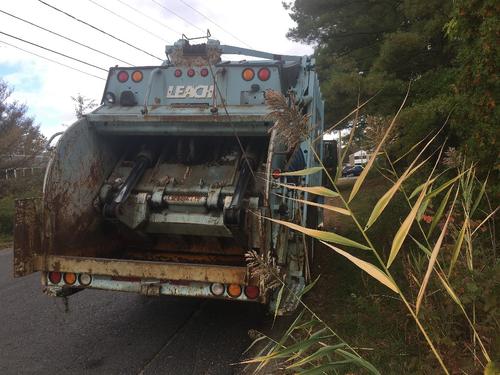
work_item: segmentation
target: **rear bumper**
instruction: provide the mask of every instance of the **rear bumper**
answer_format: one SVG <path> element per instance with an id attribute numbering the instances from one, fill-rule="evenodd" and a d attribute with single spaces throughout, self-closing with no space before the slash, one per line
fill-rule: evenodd
<path id="1" fill-rule="evenodd" d="M 50 271 L 63 272 L 86 273 L 93 275 L 128 277 L 133 277 L 147 279 L 206 282 L 214 283 L 233 284 L 239 284 L 246 285 L 249 280 L 247 267 L 242 267 L 199 264 L 190 264 L 113 259 L 82 257 L 47 255 L 45 256 L 34 256 L 34 271 Z"/>
<path id="2" fill-rule="evenodd" d="M 34 261 L 34 271 L 43 271 L 42 282 L 45 286 L 46 294 L 54 296 L 66 296 L 83 289 L 96 289 L 114 291 L 132 292 L 154 296 L 165 295 L 223 299 L 266 303 L 266 298 L 263 294 L 255 298 L 246 297 L 246 286 L 257 286 L 257 282 L 249 279 L 247 267 L 222 266 L 201 264 L 188 264 L 123 260 L 77 257 L 47 255 L 49 256 L 35 256 Z M 73 273 L 77 274 L 77 281 L 71 285 L 66 285 L 62 277 L 59 283 L 51 283 L 47 276 L 48 272 Z M 229 296 L 228 289 L 230 284 L 239 285 L 241 289 L 241 294 L 237 296 Z M 81 285 L 79 276 L 83 274 L 90 275 L 92 281 L 86 285 Z M 214 294 L 211 287 L 215 284 L 223 287 L 223 294 Z"/>
<path id="3" fill-rule="evenodd" d="M 57 284 L 51 283 L 47 278 L 47 273 L 44 273 L 42 279 L 45 285 L 45 293 L 51 296 L 66 296 L 81 290 L 90 289 L 94 289 L 112 291 L 131 292 L 149 296 L 158 296 L 162 295 L 171 296 L 180 296 L 202 298 L 210 298 L 265 303 L 264 295 L 256 298 L 249 298 L 246 294 L 244 285 L 241 286 L 241 294 L 238 296 L 230 296 L 228 293 L 228 285 L 224 285 L 223 293 L 219 295 L 215 295 L 212 291 L 211 287 L 214 283 L 203 282 L 183 281 L 144 279 L 128 279 L 98 275 L 93 275 L 91 284 L 83 286 L 78 279 L 72 286 L 65 285 L 63 280 Z"/>

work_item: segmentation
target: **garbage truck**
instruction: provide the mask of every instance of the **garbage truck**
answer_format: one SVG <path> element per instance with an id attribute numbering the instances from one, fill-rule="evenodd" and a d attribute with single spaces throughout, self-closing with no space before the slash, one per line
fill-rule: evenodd
<path id="1" fill-rule="evenodd" d="M 224 45 L 210 38 L 199 44 L 184 38 L 166 48 L 166 59 L 160 66 L 110 67 L 100 106 L 74 123 L 61 135 L 52 149 L 44 180 L 43 197 L 18 200 L 16 204 L 14 243 L 14 274 L 16 278 L 40 271 L 42 289 L 47 295 L 63 297 L 88 289 L 141 293 L 148 296 L 180 296 L 254 302 L 271 306 L 277 295 L 276 277 L 291 295 L 300 293 L 307 282 L 314 244 L 301 234 L 272 220 L 277 219 L 315 228 L 321 223 L 321 210 L 302 201 L 318 202 L 318 197 L 293 187 L 321 186 L 322 173 L 293 176 L 288 173 L 318 166 L 323 153 L 322 144 L 324 105 L 312 57 L 306 56 L 287 56 Z M 281 136 L 267 99 L 270 92 L 278 93 L 307 120 L 306 134 L 293 147 Z M 294 309 L 297 299 L 281 297 L 284 311 Z M 255 272 L 261 262 L 264 267 L 274 267 L 275 273 Z M 233 55 L 233 60 L 222 60 L 223 55 Z M 257 258 L 249 262 L 248 253 Z"/>

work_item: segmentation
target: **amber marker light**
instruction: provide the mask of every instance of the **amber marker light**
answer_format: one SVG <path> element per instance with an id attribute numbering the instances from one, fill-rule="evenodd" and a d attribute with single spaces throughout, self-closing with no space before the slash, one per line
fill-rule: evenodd
<path id="1" fill-rule="evenodd" d="M 142 81 L 143 77 L 143 73 L 141 71 L 137 70 L 133 72 L 131 77 L 132 79 L 132 81 L 137 82 L 135 83 Z"/>
<path id="2" fill-rule="evenodd" d="M 249 81 L 253 79 L 255 75 L 254 70 L 250 68 L 245 68 L 242 73 L 242 77 L 245 81 Z"/>
<path id="3" fill-rule="evenodd" d="M 66 285 L 71 285 L 75 284 L 77 278 L 76 274 L 71 272 L 68 272 L 64 274 L 63 279 Z"/>
<path id="4" fill-rule="evenodd" d="M 230 284 L 227 289 L 227 292 L 230 297 L 235 298 L 239 297 L 241 295 L 242 291 L 242 289 L 240 285 L 236 284 Z"/>

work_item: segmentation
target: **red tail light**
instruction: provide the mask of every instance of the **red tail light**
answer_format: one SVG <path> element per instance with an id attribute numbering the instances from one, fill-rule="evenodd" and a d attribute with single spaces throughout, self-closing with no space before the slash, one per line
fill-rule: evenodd
<path id="1" fill-rule="evenodd" d="M 182 76 L 182 70 L 178 69 L 176 69 L 174 73 L 175 77 L 179 78 L 180 77 Z"/>
<path id="2" fill-rule="evenodd" d="M 245 289 L 245 295 L 250 299 L 254 299 L 258 297 L 260 292 L 259 288 L 256 286 L 246 286 Z"/>
<path id="3" fill-rule="evenodd" d="M 280 169 L 276 169 L 272 171 L 272 176 L 275 180 L 276 179 L 280 178 L 281 174 L 281 170 Z"/>
<path id="4" fill-rule="evenodd" d="M 192 77 L 195 76 L 195 70 L 191 68 L 189 69 L 188 69 L 187 73 L 188 77 Z"/>
<path id="5" fill-rule="evenodd" d="M 200 75 L 203 77 L 204 77 L 208 76 L 209 72 L 210 71 L 206 68 L 202 68 L 200 71 Z"/>
<path id="6" fill-rule="evenodd" d="M 57 284 L 61 282 L 62 276 L 61 272 L 49 272 L 48 277 L 49 281 L 53 284 Z"/>
<path id="7" fill-rule="evenodd" d="M 261 68 L 258 72 L 258 78 L 262 81 L 267 81 L 270 77 L 271 73 L 269 69 L 267 68 Z"/>
<path id="8" fill-rule="evenodd" d="M 127 71 L 126 71 L 123 70 L 118 73 L 117 78 L 119 82 L 123 83 L 127 81 L 129 77 L 129 75 Z"/>

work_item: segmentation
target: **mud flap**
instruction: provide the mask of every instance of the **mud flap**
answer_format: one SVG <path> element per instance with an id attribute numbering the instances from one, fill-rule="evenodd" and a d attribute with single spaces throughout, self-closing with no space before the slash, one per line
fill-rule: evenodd
<path id="1" fill-rule="evenodd" d="M 41 198 L 29 198 L 27 199 L 20 199 L 16 200 L 15 205 L 14 238 L 14 277 L 20 277 L 28 275 L 34 272 L 34 256 L 41 251 Z"/>

